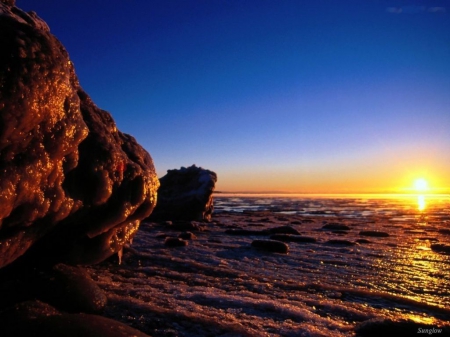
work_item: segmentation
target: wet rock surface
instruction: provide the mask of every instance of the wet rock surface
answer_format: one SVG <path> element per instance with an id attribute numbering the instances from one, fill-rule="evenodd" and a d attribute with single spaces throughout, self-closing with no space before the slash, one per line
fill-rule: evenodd
<path id="1" fill-rule="evenodd" d="M 151 221 L 172 220 L 197 221 L 210 221 L 213 210 L 213 199 L 212 194 L 214 190 L 217 179 L 216 173 L 194 165 L 187 168 L 183 167 L 180 169 L 168 170 L 167 174 L 160 179 L 160 187 L 158 191 L 158 201 L 154 211 L 149 219 Z"/>
<path id="2" fill-rule="evenodd" d="M 98 108 L 80 86 L 68 54 L 59 41 L 51 34 L 47 25 L 33 12 L 27 13 L 12 5 L 14 1 L 3 1 L 0 5 L 0 154 L 0 267 L 10 264 L 32 247 L 32 251 L 28 255 L 34 260 L 49 263 L 60 261 L 83 264 L 96 263 L 121 250 L 125 242 L 129 241 L 137 230 L 141 219 L 148 217 L 156 202 L 156 192 L 159 185 L 151 157 L 132 137 L 118 131 L 110 113 Z"/>

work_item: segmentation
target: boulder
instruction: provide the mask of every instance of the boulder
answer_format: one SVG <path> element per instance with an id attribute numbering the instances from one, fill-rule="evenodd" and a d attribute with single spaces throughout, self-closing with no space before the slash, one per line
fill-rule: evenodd
<path id="1" fill-rule="evenodd" d="M 213 172 L 193 165 L 187 168 L 183 167 L 180 169 L 168 170 L 166 175 L 160 179 L 160 187 L 158 191 L 158 201 L 155 209 L 149 219 L 151 221 L 162 221 L 166 220 L 179 221 L 211 221 L 211 217 L 213 210 L 213 199 L 212 195 L 217 179 L 217 175 Z"/>
<path id="2" fill-rule="evenodd" d="M 97 107 L 82 89 L 75 74 L 74 67 L 67 52 L 59 41 L 51 34 L 47 24 L 33 12 L 26 13 L 13 5 L 14 1 L 1 1 L 0 5 L 0 206 L 0 268 L 14 261 L 32 247 L 34 254 L 26 254 L 42 261 L 57 260 L 77 264 L 96 263 L 121 250 L 124 244 L 131 239 L 137 230 L 141 220 L 149 216 L 156 202 L 156 194 L 159 184 L 151 157 L 132 137 L 119 131 L 109 113 Z"/>

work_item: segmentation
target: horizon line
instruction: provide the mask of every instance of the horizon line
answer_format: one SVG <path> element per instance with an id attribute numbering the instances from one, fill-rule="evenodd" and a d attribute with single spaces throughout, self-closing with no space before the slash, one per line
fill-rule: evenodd
<path id="1" fill-rule="evenodd" d="M 385 195 L 389 195 L 387 194 L 394 195 L 450 195 L 450 190 L 443 192 L 420 192 L 416 191 L 406 192 L 394 192 L 390 191 L 380 192 L 297 192 L 275 191 L 213 191 L 213 193 L 220 194 L 296 194 L 317 195 L 322 195 L 327 194 L 331 195 L 356 194 L 362 194 Z"/>

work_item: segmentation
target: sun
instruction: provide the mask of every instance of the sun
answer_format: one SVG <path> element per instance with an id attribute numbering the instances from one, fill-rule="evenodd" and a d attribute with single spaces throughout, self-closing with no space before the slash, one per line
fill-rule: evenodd
<path id="1" fill-rule="evenodd" d="M 424 178 L 419 178 L 414 181 L 414 189 L 418 192 L 424 192 L 429 190 L 428 183 Z"/>

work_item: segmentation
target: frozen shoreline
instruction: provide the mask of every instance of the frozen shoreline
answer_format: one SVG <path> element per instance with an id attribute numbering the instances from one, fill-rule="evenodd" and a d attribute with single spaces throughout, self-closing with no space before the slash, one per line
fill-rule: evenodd
<path id="1" fill-rule="evenodd" d="M 437 221 L 430 218 L 426 222 L 389 220 L 385 216 L 369 215 L 362 217 L 335 216 L 331 219 L 320 215 L 282 214 L 265 211 L 241 213 L 222 212 L 214 215 L 212 223 L 197 223 L 204 231 L 191 231 L 195 236 L 184 247 L 169 247 L 164 244 L 166 237 L 176 237 L 185 231 L 179 225 L 175 231 L 166 225 L 155 223 L 143 223 L 131 248 L 125 251 L 122 266 L 111 260 L 88 268 L 91 275 L 107 294 L 109 302 L 104 315 L 126 323 L 150 335 L 172 336 L 352 336 L 359 325 L 372 319 L 395 321 L 410 321 L 410 329 L 445 328 L 450 317 L 450 285 L 447 278 L 450 272 L 450 256 L 433 252 L 429 246 L 434 242 L 448 242 L 450 237 L 439 232 L 448 226 L 448 220 Z M 250 246 L 253 240 L 270 238 L 256 232 L 287 225 L 296 229 L 304 236 L 316 238 L 317 242 L 290 242 L 288 255 L 262 251 Z M 388 233 L 390 237 L 362 237 L 360 231 L 375 230 Z M 350 227 L 347 231 L 322 229 L 329 222 Z M 230 235 L 225 232 L 231 229 L 248 229 L 247 235 Z"/>

